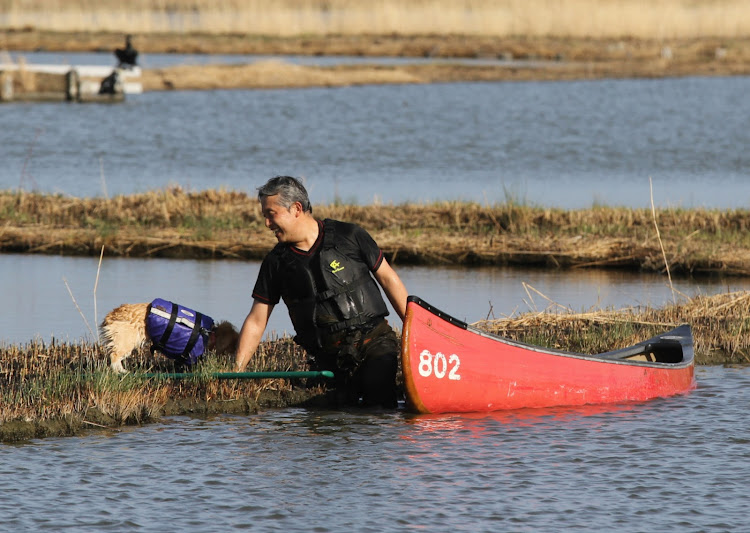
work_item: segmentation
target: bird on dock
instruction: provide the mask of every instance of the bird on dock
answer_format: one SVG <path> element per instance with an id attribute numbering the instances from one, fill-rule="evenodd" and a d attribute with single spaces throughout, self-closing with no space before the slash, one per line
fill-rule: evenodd
<path id="1" fill-rule="evenodd" d="M 106 77 L 101 82 L 98 94 L 103 95 L 105 94 L 114 95 L 123 93 L 123 84 L 117 69 L 115 69 Z"/>
<path id="2" fill-rule="evenodd" d="M 126 35 L 125 42 L 125 48 L 117 48 L 114 52 L 119 62 L 118 68 L 130 68 L 135 67 L 138 54 L 138 52 L 132 45 L 132 39 L 131 35 Z"/>

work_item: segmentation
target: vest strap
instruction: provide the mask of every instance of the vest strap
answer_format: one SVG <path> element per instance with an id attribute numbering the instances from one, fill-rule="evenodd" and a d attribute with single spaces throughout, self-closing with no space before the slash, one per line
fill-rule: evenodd
<path id="1" fill-rule="evenodd" d="M 328 332 L 334 333 L 342 331 L 350 328 L 362 326 L 372 323 L 373 319 L 372 317 L 363 317 L 362 315 L 334 324 L 328 328 Z"/>
<path id="2" fill-rule="evenodd" d="M 194 347 L 198 340 L 199 336 L 202 332 L 202 328 L 197 325 L 202 324 L 203 316 L 200 312 L 196 312 L 196 317 L 190 337 L 187 344 L 182 353 L 182 357 L 187 357 L 188 355 Z"/>
<path id="3" fill-rule="evenodd" d="M 345 286 L 338 288 L 331 289 L 318 293 L 316 297 L 317 301 L 324 301 L 336 296 L 342 294 L 349 292 L 358 286 L 369 282 L 369 279 L 363 277 Z"/>
<path id="4" fill-rule="evenodd" d="M 335 223 L 329 219 L 325 219 L 323 224 L 324 230 L 323 243 L 323 248 L 328 249 L 335 248 Z"/>
<path id="5" fill-rule="evenodd" d="M 167 326 L 164 332 L 158 341 L 152 343 L 151 350 L 152 354 L 155 349 L 163 349 L 171 335 L 177 320 L 178 308 L 177 304 L 171 303 L 172 307 Z M 165 318 L 166 313 L 158 309 L 153 309 L 152 307 L 151 312 L 157 311 L 156 314 Z"/>

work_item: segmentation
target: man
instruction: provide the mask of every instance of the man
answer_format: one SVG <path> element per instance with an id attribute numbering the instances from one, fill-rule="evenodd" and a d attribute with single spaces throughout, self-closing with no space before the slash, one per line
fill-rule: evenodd
<path id="1" fill-rule="evenodd" d="M 379 289 L 379 285 L 402 320 L 406 309 L 407 291 L 400 278 L 384 258 L 382 252 L 370 235 L 359 226 L 329 219 L 321 221 L 314 218 L 307 192 L 299 180 L 288 176 L 277 176 L 257 190 L 266 226 L 273 232 L 279 242 L 263 261 L 253 293 L 253 305 L 242 327 L 236 357 L 236 370 L 242 372 L 258 347 L 274 306 L 283 298 L 296 332 L 295 341 L 307 351 L 317 369 L 334 371 L 337 397 L 338 404 L 396 407 L 397 401 L 395 378 L 397 372 L 400 341 L 384 318 L 388 313 Z"/>

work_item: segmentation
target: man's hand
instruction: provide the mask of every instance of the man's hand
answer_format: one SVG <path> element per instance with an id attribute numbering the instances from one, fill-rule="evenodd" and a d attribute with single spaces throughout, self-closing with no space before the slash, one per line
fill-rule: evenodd
<path id="1" fill-rule="evenodd" d="M 254 300 L 252 307 L 241 328 L 235 362 L 235 370 L 239 372 L 243 371 L 256 351 L 266 327 L 274 306 Z"/>

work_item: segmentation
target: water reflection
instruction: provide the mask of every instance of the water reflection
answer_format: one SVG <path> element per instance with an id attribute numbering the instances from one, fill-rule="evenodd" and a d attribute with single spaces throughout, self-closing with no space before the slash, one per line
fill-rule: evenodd
<path id="1" fill-rule="evenodd" d="M 410 415 L 404 420 L 415 429 L 414 434 L 426 439 L 439 438 L 482 438 L 491 427 L 507 426 L 506 431 L 538 429 L 543 430 L 551 424 L 585 424 L 590 427 L 595 427 L 614 417 L 627 417 L 635 416 L 647 406 L 649 402 L 633 403 L 570 406 L 497 411 L 485 413 L 431 414 Z"/>
<path id="2" fill-rule="evenodd" d="M 227 320 L 240 327 L 251 305 L 251 293 L 261 263 L 252 261 L 229 261 L 104 258 L 97 283 L 98 258 L 0 254 L 0 289 L 5 305 L 0 313 L 0 342 L 24 343 L 38 336 L 45 340 L 53 336 L 63 340 L 75 340 L 95 334 L 96 325 L 109 310 L 123 303 L 146 302 L 159 296 L 200 310 L 218 320 Z M 504 268 L 484 268 L 480 269 L 405 267 L 396 266 L 410 293 L 421 297 L 431 304 L 461 320 L 473 322 L 487 318 L 501 318 L 524 312 L 564 307 L 577 311 L 613 307 L 618 308 L 642 305 L 660 306 L 672 300 L 673 295 L 663 276 L 598 270 L 586 271 L 523 270 Z M 675 280 L 675 289 L 684 295 L 709 294 L 732 290 L 750 289 L 750 280 L 730 278 L 726 279 Z M 267 336 L 279 336 L 293 331 L 284 305 L 280 304 L 272 313 Z M 391 321 L 397 328 L 400 322 L 391 308 Z"/>

